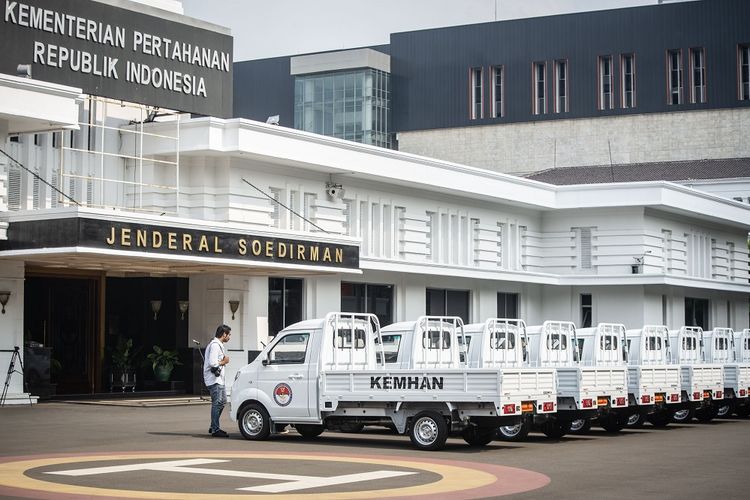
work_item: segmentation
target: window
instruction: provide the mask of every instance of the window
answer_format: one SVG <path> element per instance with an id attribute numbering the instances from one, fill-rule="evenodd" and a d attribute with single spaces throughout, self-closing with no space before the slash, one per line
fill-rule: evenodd
<path id="1" fill-rule="evenodd" d="M 738 96 L 740 100 L 750 100 L 750 45 L 740 45 L 738 48 L 738 81 L 739 89 Z"/>
<path id="2" fill-rule="evenodd" d="M 516 337 L 513 332 L 498 331 L 494 331 L 491 333 L 490 344 L 490 348 L 497 350 L 513 350 L 515 347 L 515 341 Z"/>
<path id="3" fill-rule="evenodd" d="M 484 107 L 483 106 L 483 68 L 479 67 L 470 69 L 471 81 L 471 119 L 479 119 L 484 117 L 483 114 Z"/>
<path id="4" fill-rule="evenodd" d="M 568 111 L 568 80 L 567 69 L 568 67 L 567 60 L 559 60 L 555 62 L 555 113 L 562 113 Z"/>
<path id="5" fill-rule="evenodd" d="M 728 342 L 727 338 L 722 337 L 718 337 L 717 339 L 716 337 L 715 348 L 718 350 L 722 350 L 724 351 L 728 349 Z"/>
<path id="6" fill-rule="evenodd" d="M 608 351 L 617 350 L 618 346 L 618 340 L 617 336 L 613 335 L 602 335 L 600 338 L 600 350 L 604 351 Z"/>
<path id="7" fill-rule="evenodd" d="M 428 330 L 423 332 L 422 346 L 427 349 L 436 350 L 446 350 L 450 349 L 451 343 L 451 332 L 447 330 Z"/>
<path id="8" fill-rule="evenodd" d="M 303 279 L 277 278 L 269 278 L 268 329 L 269 327 L 269 335 L 274 336 L 287 326 L 302 320 L 302 301 Z"/>
<path id="9" fill-rule="evenodd" d="M 393 322 L 393 285 L 383 285 L 359 283 L 341 282 L 341 311 L 345 312 L 364 313 L 368 313 L 375 314 L 378 318 L 381 327 L 389 325 Z"/>
<path id="10" fill-rule="evenodd" d="M 492 116 L 496 118 L 504 116 L 504 110 L 503 106 L 504 102 L 504 66 L 495 66 L 493 70 L 492 103 L 493 101 Z"/>
<path id="11" fill-rule="evenodd" d="M 350 349 L 361 350 L 365 348 L 366 340 L 366 332 L 362 329 L 354 329 L 354 331 L 350 328 L 339 328 L 334 339 L 334 346 L 338 349 Z"/>
<path id="12" fill-rule="evenodd" d="M 305 362 L 306 354 L 309 338 L 309 333 L 289 333 L 280 339 L 271 349 L 268 356 L 269 364 L 300 364 Z"/>
<path id="13" fill-rule="evenodd" d="M 551 332 L 547 337 L 546 344 L 548 350 L 553 350 L 562 351 L 567 350 L 567 346 L 568 342 L 567 338 L 567 334 L 560 333 L 556 332 Z"/>
<path id="14" fill-rule="evenodd" d="M 682 340 L 682 349 L 688 351 L 692 351 L 696 350 L 697 346 L 697 342 L 695 337 L 683 337 Z"/>
<path id="15" fill-rule="evenodd" d="M 390 334 L 388 335 L 381 335 L 382 343 L 382 350 L 385 357 L 385 363 L 394 363 L 398 361 L 398 357 L 399 349 L 402 337 L 400 334 Z M 376 348 L 376 361 L 381 364 L 381 350 Z M 376 337 L 375 344 L 379 344 L 379 340 Z"/>
<path id="16" fill-rule="evenodd" d="M 576 246 L 578 261 L 578 268 L 588 270 L 592 269 L 592 227 L 582 227 L 580 228 L 571 228 L 571 229 L 575 236 L 576 240 L 575 242 Z"/>
<path id="17" fill-rule="evenodd" d="M 580 294 L 581 312 L 581 328 L 587 328 L 592 326 L 592 294 Z"/>
<path id="18" fill-rule="evenodd" d="M 518 294 L 498 292 L 497 297 L 497 318 L 519 318 L 518 303 Z"/>
<path id="19" fill-rule="evenodd" d="M 459 316 L 465 323 L 469 323 L 469 290 L 463 290 L 428 289 L 426 291 L 426 314 L 433 316 Z"/>
<path id="20" fill-rule="evenodd" d="M 705 60 L 705 50 L 702 48 L 694 48 L 690 50 L 690 59 L 692 80 L 691 93 L 690 97 L 691 103 L 706 103 L 706 83 Z"/>
<path id="21" fill-rule="evenodd" d="M 621 87 L 622 91 L 621 100 L 621 104 L 622 108 L 633 108 L 636 106 L 635 75 L 635 58 L 634 54 L 623 54 L 621 57 L 621 72 L 622 78 Z"/>
<path id="22" fill-rule="evenodd" d="M 708 327 L 708 319 L 709 303 L 708 299 L 702 299 L 685 297 L 685 326 L 698 326 L 706 330 Z"/>
<path id="23" fill-rule="evenodd" d="M 646 350 L 656 351 L 662 349 L 662 341 L 661 337 L 649 336 L 646 340 Z"/>
<path id="24" fill-rule="evenodd" d="M 683 72 L 682 54 L 681 50 L 671 50 L 667 52 L 668 90 L 668 104 L 673 105 L 682 104 Z"/>
<path id="25" fill-rule="evenodd" d="M 614 105 L 612 95 L 613 90 L 612 86 L 613 82 L 612 67 L 612 56 L 599 56 L 598 72 L 599 102 L 599 109 L 602 110 L 613 109 Z"/>
<path id="26" fill-rule="evenodd" d="M 533 108 L 535 115 L 547 113 L 546 102 L 546 62 L 535 62 L 533 66 L 534 90 L 533 95 L 534 99 Z"/>

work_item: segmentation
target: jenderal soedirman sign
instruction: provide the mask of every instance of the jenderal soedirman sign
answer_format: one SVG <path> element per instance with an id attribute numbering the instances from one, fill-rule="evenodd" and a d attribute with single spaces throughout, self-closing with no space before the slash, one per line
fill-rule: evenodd
<path id="1" fill-rule="evenodd" d="M 232 36 L 94 1 L 74 0 L 28 0 L 18 1 L 0 0 L 3 11 L 0 33 L 0 72 L 14 75 L 18 64 L 32 64 L 32 78 L 82 88 L 85 93 L 176 110 L 226 118 L 232 114 Z"/>
<path id="2" fill-rule="evenodd" d="M 26 250 L 44 248 L 92 248 L 152 254 L 162 254 L 244 260 L 300 265 L 308 265 L 347 269 L 357 269 L 359 265 L 359 247 L 352 245 L 241 233 L 235 233 L 125 222 L 112 222 L 99 219 L 78 217 L 72 218 L 12 222 L 8 229 L 8 240 L 0 242 L 0 250 Z"/>

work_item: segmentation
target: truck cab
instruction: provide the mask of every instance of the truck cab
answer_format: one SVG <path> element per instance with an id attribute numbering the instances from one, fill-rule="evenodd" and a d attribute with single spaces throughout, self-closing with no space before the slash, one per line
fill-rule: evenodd
<path id="1" fill-rule="evenodd" d="M 593 367 L 597 369 L 591 390 L 597 395 L 596 405 L 597 411 L 596 422 L 608 432 L 618 432 L 624 428 L 630 415 L 628 408 L 628 394 L 627 371 L 626 330 L 624 325 L 612 323 L 599 323 L 596 327 L 580 329 L 576 331 L 579 364 L 583 367 Z M 581 419 L 573 422 L 573 430 L 581 432 L 588 430 L 592 421 Z M 586 375 L 585 368 L 582 374 Z"/>
<path id="2" fill-rule="evenodd" d="M 661 427 L 668 425 L 671 420 L 674 410 L 681 406 L 681 387 L 679 366 L 671 364 L 669 330 L 665 325 L 644 325 L 642 328 L 626 330 L 626 346 L 628 362 L 628 395 L 630 408 L 638 410 L 630 414 L 628 426 L 639 427 L 647 418 L 654 426 Z"/>
<path id="3" fill-rule="evenodd" d="M 718 404 L 717 416 L 723 418 L 730 416 L 735 412 L 742 413 L 746 411 L 750 394 L 750 353 L 743 352 L 743 343 L 748 344 L 748 338 L 744 338 L 741 331 L 738 335 L 730 328 L 717 327 L 710 331 L 705 333 L 704 340 L 705 344 L 707 361 L 723 365 L 724 393 L 724 400 Z"/>
<path id="4" fill-rule="evenodd" d="M 718 401 L 723 400 L 724 385 L 722 364 L 708 362 L 704 337 L 704 332 L 701 327 L 693 326 L 684 326 L 677 330 L 670 330 L 670 342 L 672 347 L 670 351 L 672 363 L 680 366 L 680 373 L 682 397 L 682 402 L 687 403 L 687 408 L 676 411 L 673 415 L 673 420 L 680 422 L 689 422 L 694 416 L 703 422 L 708 422 L 716 416 L 718 409 Z"/>

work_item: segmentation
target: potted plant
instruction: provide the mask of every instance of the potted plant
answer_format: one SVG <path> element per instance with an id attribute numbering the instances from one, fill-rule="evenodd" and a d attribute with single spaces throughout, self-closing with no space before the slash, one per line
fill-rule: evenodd
<path id="1" fill-rule="evenodd" d="M 164 349 L 154 344 L 153 348 L 153 352 L 147 355 L 148 360 L 151 361 L 156 381 L 164 382 L 169 380 L 172 371 L 175 365 L 181 365 L 177 351 L 172 351 Z"/>
<path id="2" fill-rule="evenodd" d="M 119 336 L 117 343 L 111 354 L 112 367 L 111 390 L 118 386 L 123 391 L 129 389 L 134 391 L 136 382 L 134 364 L 134 359 L 136 355 L 136 351 L 133 347 L 133 338 L 125 339 Z"/>

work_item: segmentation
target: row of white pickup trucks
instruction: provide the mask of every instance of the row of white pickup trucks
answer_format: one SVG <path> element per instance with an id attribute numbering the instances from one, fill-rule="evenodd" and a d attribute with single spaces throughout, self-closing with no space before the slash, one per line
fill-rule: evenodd
<path id="1" fill-rule="evenodd" d="M 292 424 L 303 437 L 315 437 L 327 430 L 357 431 L 366 425 L 386 426 L 409 436 L 415 448 L 430 450 L 442 449 L 449 435 L 460 435 L 469 445 L 484 446 L 494 439 L 521 440 L 534 428 L 553 438 L 585 430 L 595 422 L 609 432 L 618 432 L 627 425 L 639 426 L 646 419 L 656 426 L 695 417 L 705 422 L 721 414 L 750 415 L 750 329 L 736 334 L 729 328 L 718 328 L 705 333 L 697 326 L 671 331 L 663 326 L 647 326 L 631 331 L 619 324 L 599 324 L 596 328 L 576 329 L 572 322 L 550 321 L 528 328 L 522 320 L 494 318 L 478 324 L 464 325 L 460 318 L 426 316 L 380 328 L 376 315 L 332 312 L 324 318 L 299 322 L 281 331 L 253 362 L 238 371 L 231 390 L 231 416 L 246 439 L 263 440 Z"/>

